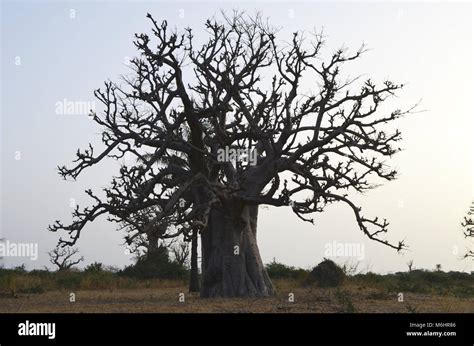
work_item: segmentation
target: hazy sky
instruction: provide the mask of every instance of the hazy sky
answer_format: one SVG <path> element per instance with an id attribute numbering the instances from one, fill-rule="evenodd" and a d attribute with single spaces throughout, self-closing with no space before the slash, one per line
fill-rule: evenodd
<path id="1" fill-rule="evenodd" d="M 408 84 L 392 105 L 406 108 L 422 99 L 420 109 L 427 110 L 403 119 L 397 124 L 403 135 L 401 146 L 405 149 L 388 162 L 400 172 L 400 178 L 362 196 L 354 196 L 367 216 L 385 217 L 392 223 L 387 237 L 393 241 L 404 239 L 410 248 L 402 254 L 364 238 L 347 206 L 333 205 L 325 213 L 317 215 L 315 226 L 302 222 L 287 208 L 262 208 L 259 217 L 258 240 L 264 263 L 274 258 L 291 266 L 312 267 L 324 257 L 326 244 L 335 242 L 364 244 L 364 257 L 358 268 L 380 272 L 406 270 L 406 263 L 413 258 L 415 267 L 432 269 L 439 262 L 445 270 L 474 270 L 473 261 L 459 260 L 469 243 L 463 238 L 460 223 L 473 198 L 473 133 L 472 5 L 468 3 L 425 2 L 421 3 L 392 2 L 386 3 L 270 2 L 77 2 L 3 1 L 1 11 L 1 235 L 12 242 L 39 243 L 38 261 L 21 258 L 6 258 L 7 267 L 24 263 L 30 268 L 49 264 L 46 252 L 54 247 L 60 234 L 47 232 L 47 225 L 59 218 L 66 223 L 71 217 L 71 199 L 83 207 L 91 202 L 83 192 L 87 188 L 97 189 L 108 184 L 119 165 L 111 160 L 88 170 L 75 182 L 64 182 L 57 173 L 56 165 L 71 164 L 77 149 L 100 142 L 100 129 L 85 115 L 56 115 L 56 103 L 64 100 L 94 102 L 92 91 L 102 86 L 106 79 L 117 81 L 120 75 L 130 72 L 125 62 L 137 54 L 132 42 L 134 33 L 150 32 L 150 22 L 144 17 L 148 11 L 158 20 L 166 19 L 171 27 L 192 26 L 198 39 L 204 39 L 204 20 L 219 11 L 236 8 L 253 12 L 260 10 L 273 24 L 283 27 L 279 38 L 289 40 L 294 30 L 324 29 L 328 42 L 326 53 L 342 45 L 356 50 L 363 41 L 372 49 L 345 71 L 352 76 L 361 74 L 379 82 L 387 78 Z M 88 264 L 94 261 L 120 266 L 130 263 L 131 256 L 124 253 L 123 234 L 115 231 L 116 226 L 102 218 L 87 227 L 77 243 Z M 339 257 L 336 262 L 357 262 L 357 258 Z"/>

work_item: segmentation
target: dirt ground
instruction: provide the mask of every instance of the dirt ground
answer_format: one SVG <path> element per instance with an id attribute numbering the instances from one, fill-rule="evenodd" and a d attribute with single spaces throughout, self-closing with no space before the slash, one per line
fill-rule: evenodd
<path id="1" fill-rule="evenodd" d="M 287 282 L 276 282 L 277 293 L 275 297 L 260 299 L 244 299 L 240 298 L 226 299 L 203 299 L 197 294 L 188 293 L 186 286 L 178 285 L 159 288 L 119 289 L 68 291 L 52 291 L 36 294 L 19 294 L 14 297 L 6 295 L 0 296 L 0 313 L 38 313 L 43 312 L 76 313 L 119 313 L 124 312 L 165 313 L 321 313 L 362 312 L 382 313 L 386 312 L 405 313 L 430 312 L 452 312 L 461 313 L 474 312 L 474 299 L 409 293 L 403 293 L 403 302 L 399 302 L 397 294 L 384 292 L 369 288 L 346 285 L 339 288 L 292 287 Z M 76 302 L 70 302 L 70 293 L 75 293 Z M 184 302 L 179 301 L 180 293 L 184 293 Z M 292 296 L 295 302 L 289 301 Z"/>

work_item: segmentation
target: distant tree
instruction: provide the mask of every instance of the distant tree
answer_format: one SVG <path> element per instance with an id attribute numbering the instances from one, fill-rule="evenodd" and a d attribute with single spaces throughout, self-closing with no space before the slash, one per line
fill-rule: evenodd
<path id="1" fill-rule="evenodd" d="M 410 272 L 412 272 L 414 262 L 415 261 L 411 260 L 407 262 L 408 270 Z"/>
<path id="2" fill-rule="evenodd" d="M 442 268 L 441 264 L 436 264 L 435 269 L 437 272 L 440 272 Z"/>
<path id="3" fill-rule="evenodd" d="M 140 256 L 158 251 L 159 247 L 164 247 L 174 255 L 176 261 L 180 264 L 184 265 L 189 256 L 191 256 L 190 267 L 191 272 L 189 286 L 190 292 L 199 292 L 200 286 L 198 273 L 197 252 L 197 230 L 193 229 L 187 230 L 183 229 L 177 230 L 173 226 L 173 217 L 167 217 L 160 219 L 155 217 L 159 213 L 158 209 L 151 207 L 133 214 L 127 219 L 128 221 L 122 223 L 120 230 L 125 230 L 127 234 L 125 238 L 126 243 L 131 247 L 131 251 Z M 177 244 L 174 243 L 179 235 L 183 235 L 183 241 Z M 191 254 L 189 254 L 189 248 L 187 242 L 191 242 Z M 158 258 L 151 255 L 150 258 Z M 167 240 L 171 240 L 168 244 Z"/>
<path id="4" fill-rule="evenodd" d="M 231 16 L 222 15 L 222 19 L 207 20 L 205 24 L 209 39 L 197 48 L 192 29 L 187 29 L 181 34 L 169 30 L 167 22 L 158 23 L 149 13 L 153 35 L 137 34 L 135 44 L 141 55 L 131 60 L 133 76 L 125 78 L 126 86 L 107 81 L 104 90 L 95 90 L 95 95 L 104 106 L 103 114 L 92 113 L 92 118 L 102 129 L 102 139 L 105 149 L 96 155 L 92 146 L 78 153 L 73 168 L 59 167 L 62 177 L 76 179 L 83 171 L 107 158 L 121 159 L 126 153 L 142 159 L 141 164 L 123 165 L 102 198 L 91 190 L 85 191 L 94 201 L 93 206 L 73 211 L 73 223 L 66 225 L 59 221 L 50 227 L 51 231 L 65 230 L 70 240 L 59 240 L 63 245 L 74 245 L 86 225 L 105 213 L 111 221 L 129 222 L 144 209 L 155 208 L 153 220 L 141 228 L 144 234 L 163 218 L 170 217 L 179 234 L 193 234 L 193 240 L 201 234 L 202 270 L 201 297 L 268 296 L 274 294 L 273 286 L 262 262 L 257 243 L 258 205 L 290 208 L 299 219 L 313 223 L 312 214 L 323 212 L 328 204 L 340 202 L 349 207 L 360 230 L 369 238 L 398 251 L 405 247 L 402 241 L 393 243 L 384 238 L 390 224 L 385 220 L 366 217 L 349 195 L 349 191 L 364 192 L 379 185 L 372 177 L 391 182 L 398 175 L 385 161 L 400 150 L 395 144 L 401 140 L 401 132 L 392 130 L 394 121 L 412 111 L 382 109 L 380 105 L 404 86 L 388 80 L 379 85 L 370 79 L 344 78 L 341 72 L 345 64 L 357 59 L 365 52 L 365 46 L 351 54 L 345 49 L 338 49 L 327 58 L 322 54 L 323 36 L 317 33 L 309 41 L 302 32 L 295 32 L 289 40 L 277 39 L 278 33 L 258 16 L 252 17 L 236 12 Z M 249 156 L 256 152 L 256 160 L 239 160 L 236 152 Z M 222 150 L 232 150 L 231 158 L 222 158 Z"/>
<path id="5" fill-rule="evenodd" d="M 84 272 L 100 272 L 105 270 L 105 268 L 103 264 L 99 262 L 94 262 L 88 265 L 84 268 Z"/>
<path id="6" fill-rule="evenodd" d="M 159 246 L 166 246 L 165 240 L 170 239 L 176 239 L 181 233 L 187 242 L 191 242 L 191 256 L 189 292 L 199 292 L 200 288 L 198 273 L 197 249 L 198 237 L 198 227 L 185 227 L 177 228 L 173 226 L 178 222 L 175 215 L 168 215 L 161 218 L 156 215 L 161 212 L 159 207 L 154 206 L 132 213 L 126 220 L 122 222 L 121 230 L 125 230 L 127 234 L 125 238 L 127 244 L 132 247 L 132 251 L 140 255 L 140 249 L 145 248 L 147 252 L 157 251 Z M 156 158 L 151 153 L 146 153 L 139 157 L 137 161 L 140 167 L 146 170 L 146 167 L 155 160 L 155 166 L 166 165 L 174 165 L 179 166 L 184 169 L 187 168 L 187 164 L 182 155 L 174 156 L 164 156 Z M 176 207 L 184 209 L 185 203 L 184 199 L 181 199 Z M 169 248 L 176 256 L 177 249 Z M 181 251 L 180 255 L 186 254 Z M 173 240 L 169 245 L 174 244 Z"/>
<path id="7" fill-rule="evenodd" d="M 4 266 L 4 259 L 1 255 L 0 257 L 0 268 L 3 268 Z M 5 238 L 0 238 L 0 243 L 1 243 L 5 242 Z"/>
<path id="8" fill-rule="evenodd" d="M 55 247 L 52 251 L 48 252 L 49 257 L 52 264 L 56 265 L 59 271 L 70 269 L 70 268 L 84 260 L 84 258 L 82 255 L 80 258 L 74 259 L 72 258 L 79 253 L 79 248 L 61 247 Z"/>
<path id="9" fill-rule="evenodd" d="M 189 267 L 190 250 L 189 243 L 183 240 L 181 240 L 177 242 L 173 242 L 169 247 L 175 261 L 179 264 L 186 267 Z"/>
<path id="10" fill-rule="evenodd" d="M 474 238 L 474 216 L 473 218 L 474 212 L 474 201 L 473 201 L 466 216 L 465 215 L 464 220 L 461 224 L 462 228 L 463 228 L 464 236 L 467 238 Z M 474 250 L 468 250 L 464 257 L 466 258 L 470 257 L 474 257 Z"/>
<path id="11" fill-rule="evenodd" d="M 122 222 L 119 228 L 120 231 L 125 231 L 125 242 L 130 247 L 131 251 L 137 254 L 146 253 L 150 253 L 156 251 L 163 241 L 175 238 L 180 232 L 175 233 L 170 226 L 171 220 L 170 218 L 157 219 L 156 216 L 159 211 L 155 208 L 150 207 L 139 211 L 129 216 L 126 221 Z"/>
<path id="12" fill-rule="evenodd" d="M 137 256 L 135 263 L 126 267 L 121 272 L 120 270 L 119 275 L 134 277 L 140 279 L 150 279 L 154 278 L 167 279 L 183 279 L 188 276 L 188 272 L 186 268 L 170 258 L 169 253 L 169 248 L 160 244 L 157 250 L 150 253 L 147 253 Z"/>

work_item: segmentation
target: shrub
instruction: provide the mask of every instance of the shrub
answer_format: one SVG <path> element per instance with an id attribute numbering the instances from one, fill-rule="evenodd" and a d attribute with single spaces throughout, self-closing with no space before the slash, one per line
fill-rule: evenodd
<path id="1" fill-rule="evenodd" d="M 160 247 L 151 253 L 145 255 L 138 258 L 135 264 L 126 267 L 117 274 L 141 279 L 161 278 L 172 279 L 184 279 L 188 274 L 187 268 L 169 259 L 168 252 L 165 247 Z"/>
<path id="2" fill-rule="evenodd" d="M 105 270 L 102 263 L 96 262 L 94 262 L 85 267 L 84 272 L 88 273 L 93 272 L 101 272 Z"/>
<path id="3" fill-rule="evenodd" d="M 17 266 L 12 270 L 18 273 L 27 273 L 25 264 L 21 264 L 23 265 Z"/>
<path id="4" fill-rule="evenodd" d="M 117 279 L 113 273 L 101 270 L 102 271 L 94 271 L 84 272 L 81 278 L 80 285 L 80 289 L 100 289 L 115 288 Z"/>
<path id="5" fill-rule="evenodd" d="M 337 264 L 332 261 L 328 259 L 325 259 L 315 267 L 313 269 L 310 274 L 310 281 L 315 282 L 321 287 L 335 287 L 340 285 L 343 283 L 345 276 L 344 271 Z"/>
<path id="6" fill-rule="evenodd" d="M 300 280 L 301 279 L 305 279 L 309 273 L 305 269 L 297 268 L 280 263 L 273 259 L 272 262 L 266 264 L 265 267 L 268 274 L 272 279 L 286 279 L 288 278 Z"/>
<path id="7" fill-rule="evenodd" d="M 265 265 L 268 275 L 272 278 L 289 278 L 293 276 L 295 269 L 294 267 L 288 266 L 282 263 L 277 262 L 274 258 L 273 261 Z"/>
<path id="8" fill-rule="evenodd" d="M 22 288 L 18 290 L 18 293 L 35 294 L 39 294 L 44 292 L 45 291 L 44 287 L 40 284 L 36 284 L 36 285 L 29 286 Z"/>
<path id="9" fill-rule="evenodd" d="M 348 292 L 342 291 L 339 288 L 335 293 L 335 297 L 338 302 L 338 303 L 342 305 L 342 312 L 348 313 L 352 313 L 356 312 L 356 308 L 353 304 L 350 294 Z"/>
<path id="10" fill-rule="evenodd" d="M 65 288 L 70 289 L 77 289 L 80 287 L 82 274 L 81 272 L 66 270 L 61 270 L 56 272 L 56 283 L 57 287 Z"/>

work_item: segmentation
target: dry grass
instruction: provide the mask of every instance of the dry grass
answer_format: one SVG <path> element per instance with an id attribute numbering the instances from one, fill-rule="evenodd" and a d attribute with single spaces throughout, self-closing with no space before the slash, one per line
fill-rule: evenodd
<path id="1" fill-rule="evenodd" d="M 383 290 L 348 283 L 339 288 L 304 287 L 291 280 L 273 280 L 278 293 L 274 297 L 261 299 L 244 299 L 240 298 L 228 299 L 204 299 L 195 294 L 187 293 L 187 286 L 179 281 L 167 281 L 157 280 L 141 283 L 141 287 L 123 288 L 124 284 L 103 289 L 89 289 L 82 287 L 77 290 L 57 290 L 34 293 L 17 293 L 13 295 L 5 292 L 0 297 L 0 312 L 5 313 L 23 312 L 28 313 L 49 312 L 70 313 L 83 312 L 100 313 L 140 312 L 151 313 L 226 313 L 329 313 L 352 312 L 373 312 L 377 313 L 392 312 L 398 313 L 421 312 L 474 312 L 474 301 L 472 297 L 462 298 L 441 295 L 412 293 L 404 293 L 404 302 L 398 302 L 397 295 Z M 76 293 L 76 303 L 69 302 L 70 293 Z M 179 293 L 185 293 L 185 302 L 178 302 Z M 294 294 L 295 302 L 289 302 L 288 298 L 290 293 Z M 16 287 L 25 283 L 15 282 Z M 95 287 L 96 283 L 90 284 Z"/>

